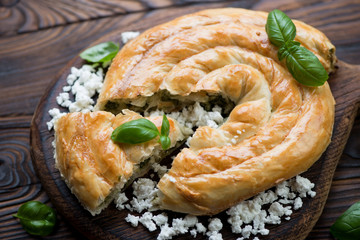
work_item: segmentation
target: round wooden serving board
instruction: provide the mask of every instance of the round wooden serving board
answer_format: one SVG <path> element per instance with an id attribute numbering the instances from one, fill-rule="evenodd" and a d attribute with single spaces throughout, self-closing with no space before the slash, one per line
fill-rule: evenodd
<path id="1" fill-rule="evenodd" d="M 130 213 L 126 210 L 120 211 L 116 209 L 113 203 L 99 215 L 93 217 L 82 207 L 76 198 L 70 191 L 62 179 L 59 172 L 55 167 L 52 144 L 54 131 L 48 131 L 46 123 L 50 120 L 49 110 L 54 107 L 60 108 L 56 102 L 56 97 L 62 91 L 62 87 L 66 85 L 66 77 L 70 72 L 71 66 L 80 67 L 84 62 L 77 56 L 61 71 L 42 98 L 34 115 L 31 128 L 31 150 L 33 163 L 44 188 L 59 213 L 79 231 L 89 239 L 156 239 L 159 230 L 151 233 L 141 225 L 135 229 L 123 219 Z M 280 225 L 269 225 L 270 234 L 266 236 L 259 236 L 260 239 L 276 239 L 297 240 L 306 238 L 321 214 L 326 201 L 336 167 L 350 132 L 360 101 L 360 66 L 352 65 L 339 61 L 337 72 L 330 77 L 329 82 L 336 101 L 336 112 L 334 130 L 331 144 L 321 158 L 306 172 L 302 174 L 316 184 L 315 189 L 317 195 L 313 198 L 304 199 L 303 208 L 294 212 L 291 216 L 291 220 L 285 221 Z M 220 218 L 224 226 L 221 232 L 224 239 L 235 239 L 242 236 L 232 234 L 225 212 L 216 216 Z M 124 29 L 119 29 L 119 32 L 104 37 L 95 43 L 110 41 L 120 42 L 120 34 Z M 176 239 L 193 239 L 190 234 L 177 236 Z M 183 214 L 167 212 L 170 217 L 183 217 Z M 195 239 L 207 239 L 202 234 Z M 129 27 L 125 29 L 141 29 L 137 27 Z M 206 223 L 206 217 L 199 219 Z"/>

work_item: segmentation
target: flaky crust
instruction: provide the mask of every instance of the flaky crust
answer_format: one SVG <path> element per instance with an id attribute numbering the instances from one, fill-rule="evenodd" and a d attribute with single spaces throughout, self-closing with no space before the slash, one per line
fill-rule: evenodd
<path id="1" fill-rule="evenodd" d="M 284 62 L 280 62 L 277 57 L 277 48 L 269 42 L 265 29 L 267 13 L 240 9 L 208 9 L 207 10 L 184 16 L 146 31 L 134 40 L 124 46 L 114 60 L 109 70 L 97 105 L 97 109 L 103 109 L 105 104 L 109 101 L 136 99 L 140 97 L 148 97 L 162 90 L 168 91 L 171 95 L 188 96 L 198 93 L 220 95 L 233 101 L 236 105 L 225 124 L 219 128 L 201 127 L 197 129 L 190 143 L 190 147 L 182 150 L 175 158 L 171 170 L 160 180 L 158 187 L 162 193 L 161 206 L 165 209 L 197 215 L 208 215 L 215 214 L 280 182 L 307 170 L 324 152 L 330 141 L 334 119 L 334 100 L 327 82 L 322 87 L 307 87 L 296 82 L 287 69 Z M 296 40 L 316 55 L 328 73 L 333 72 L 336 60 L 334 47 L 323 33 L 304 23 L 294 20 L 297 30 Z"/>
<path id="2" fill-rule="evenodd" d="M 184 16 L 146 31 L 138 37 L 125 45 L 114 59 L 106 76 L 105 81 L 95 109 L 103 110 L 107 102 L 115 100 L 135 99 L 141 96 L 150 96 L 162 89 L 166 89 L 172 94 L 185 96 L 190 94 L 190 89 L 198 80 L 211 71 L 224 66 L 223 62 L 209 60 L 205 62 L 190 61 L 199 54 L 217 47 L 236 47 L 257 53 L 264 57 L 273 59 L 277 63 L 284 66 L 277 58 L 277 48 L 269 42 L 265 29 L 267 13 L 235 8 L 226 8 L 224 9 L 211 9 Z M 332 72 L 336 61 L 335 48 L 323 33 L 304 23 L 294 20 L 297 30 L 296 40 L 315 54 L 328 72 Z M 241 59 L 224 59 L 231 60 L 241 64 Z"/>
<path id="3" fill-rule="evenodd" d="M 109 204 L 113 197 L 113 193 L 119 191 L 134 173 L 137 169 L 139 164 L 153 155 L 154 152 L 158 153 L 161 146 L 155 139 L 142 144 L 138 144 L 134 145 L 117 143 L 111 140 L 111 135 L 114 129 L 124 123 L 133 120 L 141 118 L 140 114 L 126 110 L 116 116 L 110 113 L 101 111 L 86 113 L 70 113 L 60 118 L 55 124 L 56 165 L 71 191 L 79 200 L 84 207 L 94 215 L 100 213 L 101 210 Z M 171 147 L 184 138 L 183 134 L 175 121 L 169 118 L 170 128 L 169 136 L 172 143 Z M 147 118 L 151 121 L 160 129 L 162 121 L 162 117 Z"/>

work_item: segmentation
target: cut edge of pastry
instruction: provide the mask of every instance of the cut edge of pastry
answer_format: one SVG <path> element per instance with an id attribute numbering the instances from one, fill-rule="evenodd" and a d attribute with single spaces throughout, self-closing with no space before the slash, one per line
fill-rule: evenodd
<path id="1" fill-rule="evenodd" d="M 147 173 L 153 163 L 160 163 L 165 158 L 182 145 L 186 139 L 188 132 L 174 120 L 170 118 L 170 120 L 172 127 L 170 134 L 176 135 L 171 142 L 170 148 L 166 150 L 163 150 L 160 144 L 155 144 L 149 156 L 137 162 L 132 162 L 128 159 L 124 160 L 131 164 L 131 173 L 118 173 L 117 181 L 107 182 L 110 184 L 105 184 L 108 188 L 105 195 L 90 199 L 85 199 L 86 197 L 79 188 L 83 187 L 81 184 L 88 185 L 89 188 L 100 187 L 91 185 L 91 179 L 83 179 L 80 185 L 73 182 L 74 175 L 82 174 L 82 172 L 77 170 L 75 166 L 69 166 L 70 170 L 75 170 L 75 173 L 70 173 L 70 176 L 64 176 L 69 173 L 60 164 L 69 164 L 69 162 L 83 161 L 87 161 L 90 159 L 68 159 L 69 155 L 74 154 L 75 150 L 71 149 L 71 153 L 67 154 L 67 157 L 58 159 L 58 149 L 64 150 L 64 145 L 68 144 L 65 139 L 62 139 L 62 144 L 57 143 L 60 133 L 56 134 L 59 130 L 59 122 L 74 114 L 85 116 L 91 114 L 106 114 L 111 115 L 115 118 L 117 117 L 112 114 L 107 112 L 97 111 L 99 112 L 79 113 L 69 113 L 63 116 L 56 121 L 54 126 L 55 132 L 55 139 L 53 143 L 54 151 L 55 166 L 59 171 L 62 178 L 70 190 L 72 194 L 74 194 L 82 206 L 94 216 L 101 213 L 116 197 L 121 192 L 125 190 L 136 179 Z M 123 157 L 128 158 L 123 148 L 127 148 L 124 145 L 113 142 L 113 145 L 122 150 Z M 100 170 L 91 168 L 84 169 L 84 171 L 94 171 L 91 174 L 101 179 L 104 177 L 95 174 Z M 125 109 L 121 115 L 138 114 Z M 69 124 L 79 125 L 79 121 L 69 122 Z M 69 138 L 77 138 L 76 134 L 72 134 Z M 142 144 L 132 145 L 129 144 L 130 148 L 135 147 Z M 85 150 L 90 152 L 93 151 L 89 147 Z M 95 161 L 93 157 L 89 162 Z M 108 141 L 112 142 L 109 135 Z M 112 185 L 111 188 L 107 185 Z M 71 128 L 73 126 L 67 126 Z"/>

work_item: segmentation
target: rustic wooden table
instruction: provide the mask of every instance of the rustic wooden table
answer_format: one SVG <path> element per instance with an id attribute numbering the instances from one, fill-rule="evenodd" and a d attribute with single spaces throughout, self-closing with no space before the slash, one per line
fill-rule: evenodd
<path id="1" fill-rule="evenodd" d="M 232 1 L 198 0 L 80 0 L 0 0 L 0 239 L 36 239 L 25 232 L 17 220 L 12 216 L 23 202 L 35 200 L 51 204 L 36 175 L 31 161 L 29 141 L 29 132 L 32 116 L 39 100 L 55 76 L 66 63 L 95 40 L 120 28 L 143 30 L 154 24 L 153 19 L 160 23 L 166 19 L 207 8 L 222 7 L 238 7 L 269 11 L 277 7 L 286 12 L 289 16 L 306 22 L 322 30 L 331 40 L 337 48 L 337 58 L 351 64 L 360 64 L 360 0 L 316 1 L 312 0 L 300 1 L 276 0 L 250 1 L 246 0 Z M 334 176 L 332 187 L 322 215 L 307 239 L 332 239 L 328 229 L 336 218 L 352 204 L 360 200 L 360 120 L 358 116 L 351 135 Z M 60 220 L 55 232 L 44 239 L 79 239 L 83 237 L 59 216 Z M 354 119 L 350 119 L 348 124 L 352 124 Z M 147 24 L 137 25 L 139 21 Z"/>

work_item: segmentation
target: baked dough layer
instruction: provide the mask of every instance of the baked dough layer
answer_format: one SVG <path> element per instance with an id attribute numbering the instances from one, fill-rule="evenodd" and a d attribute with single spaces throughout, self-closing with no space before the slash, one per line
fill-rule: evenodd
<path id="1" fill-rule="evenodd" d="M 117 192 L 121 190 L 128 181 L 145 173 L 147 169 L 142 165 L 146 162 L 152 162 L 160 160 L 160 156 L 163 152 L 156 138 L 145 143 L 134 145 L 130 144 L 116 143 L 111 140 L 111 135 L 115 128 L 126 122 L 137 119 L 142 118 L 139 114 L 125 109 L 122 114 L 115 116 L 111 113 L 102 111 L 86 113 L 70 113 L 60 118 L 55 125 L 55 140 L 56 148 L 55 152 L 56 166 L 59 170 L 67 185 L 85 208 L 93 215 L 97 214 L 111 202 Z M 170 128 L 169 136 L 171 140 L 171 147 L 175 146 L 177 142 L 183 140 L 184 136 L 180 128 L 175 120 L 169 118 Z M 160 130 L 162 122 L 162 117 L 153 117 L 149 118 Z"/>
<path id="2" fill-rule="evenodd" d="M 284 62 L 280 62 L 277 57 L 277 48 L 269 42 L 265 29 L 267 13 L 240 9 L 209 9 L 207 10 L 184 16 L 146 31 L 134 40 L 125 45 L 115 58 L 107 74 L 96 108 L 104 109 L 107 103 L 112 102 L 140 105 L 162 90 L 179 99 L 191 98 L 200 101 L 206 101 L 207 96 L 218 95 L 231 100 L 236 105 L 226 122 L 219 128 L 201 127 L 197 129 L 190 143 L 190 147 L 182 150 L 175 158 L 171 169 L 160 181 L 158 185 L 161 192 L 161 206 L 165 209 L 197 215 L 210 215 L 215 214 L 280 182 L 307 170 L 324 152 L 330 141 L 334 120 L 334 100 L 327 82 L 322 87 L 307 87 L 296 82 L 287 69 Z M 336 60 L 334 47 L 323 33 L 304 23 L 294 20 L 297 30 L 296 40 L 316 55 L 328 73 L 333 72 Z"/>

